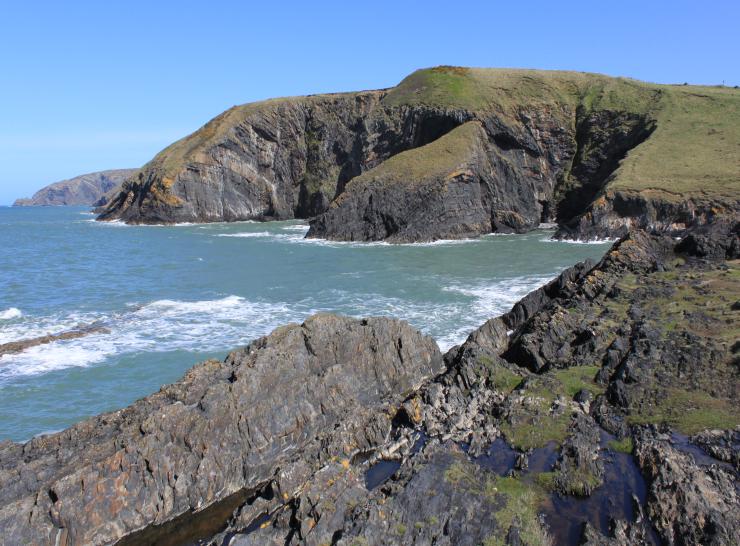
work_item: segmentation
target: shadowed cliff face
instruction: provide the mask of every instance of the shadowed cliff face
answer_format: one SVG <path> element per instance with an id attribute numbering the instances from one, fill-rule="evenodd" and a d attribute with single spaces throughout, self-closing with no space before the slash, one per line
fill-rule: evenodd
<path id="1" fill-rule="evenodd" d="M 211 131 L 220 135 L 213 143 L 188 142 L 203 137 L 197 134 L 187 138 L 159 155 L 136 177 L 128 181 L 100 217 L 105 220 L 118 219 L 135 223 L 233 221 L 251 219 L 272 219 L 307 218 L 325 211 L 332 199 L 342 191 L 349 180 L 399 152 L 429 143 L 472 116 L 464 111 L 413 107 L 383 108 L 380 103 L 383 92 L 364 93 L 269 102 L 233 112 L 228 120 L 215 119 Z M 177 156 L 187 163 L 184 168 L 171 168 L 172 156 Z M 225 128 L 220 125 L 234 123 Z"/>
<path id="2" fill-rule="evenodd" d="M 392 242 L 426 241 L 443 238 L 465 238 L 493 232 L 526 232 L 544 222 L 567 222 L 592 202 L 627 151 L 641 142 L 650 134 L 651 124 L 645 117 L 620 115 L 611 111 L 585 115 L 584 120 L 564 106 L 561 110 L 519 109 L 513 119 L 492 114 L 480 115 L 429 144 L 400 154 L 352 180 L 324 214 L 311 221 L 310 237 L 344 240 L 386 240 Z"/>
<path id="3" fill-rule="evenodd" d="M 171 222 L 303 218 L 316 217 L 308 236 L 342 240 L 385 240 L 400 242 L 467 237 L 493 232 L 524 232 L 544 221 L 567 221 L 592 201 L 627 150 L 649 135 L 650 123 L 636 116 L 622 117 L 616 114 L 591 115 L 581 122 L 567 106 L 551 111 L 522 108 L 512 117 L 422 106 L 384 106 L 382 92 L 264 104 L 250 112 L 213 147 L 193 153 L 187 166 L 172 179 L 167 176 L 167 158 L 156 160 L 123 187 L 123 191 L 110 203 L 100 219 L 118 218 L 132 222 Z"/>

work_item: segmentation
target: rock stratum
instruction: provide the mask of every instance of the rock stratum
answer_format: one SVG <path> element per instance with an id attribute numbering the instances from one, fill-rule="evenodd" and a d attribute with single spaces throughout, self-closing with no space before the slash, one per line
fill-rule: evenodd
<path id="1" fill-rule="evenodd" d="M 124 181 L 136 173 L 137 169 L 115 169 L 81 175 L 73 178 L 48 185 L 37 192 L 30 198 L 19 199 L 15 201 L 13 206 L 51 206 L 72 205 L 101 206 L 106 204 L 108 194 L 117 190 Z"/>
<path id="2" fill-rule="evenodd" d="M 694 229 L 682 239 L 632 229 L 596 264 L 578 264 L 470 334 L 466 342 L 442 356 L 434 342 L 403 322 L 388 318 L 354 319 L 318 314 L 301 325 L 287 325 L 218 361 L 199 363 L 177 382 L 127 408 L 84 421 L 60 433 L 35 438 L 25 444 L 0 443 L 0 544 L 93 544 L 326 545 L 359 546 L 400 544 L 539 545 L 739 544 L 740 540 L 740 408 L 738 404 L 740 307 L 740 222 L 719 221 Z"/>
<path id="3" fill-rule="evenodd" d="M 560 237 L 595 238 L 623 236 L 631 227 L 676 233 L 719 217 L 737 215 L 740 181 L 737 148 L 740 141 L 740 91 L 732 88 L 651 84 L 628 79 L 573 72 L 438 67 L 414 72 L 395 87 L 384 90 L 278 99 L 234 107 L 207 123 L 204 127 L 162 151 L 134 176 L 127 180 L 99 217 L 103 220 L 119 219 L 129 223 L 164 223 L 311 218 L 309 236 L 337 240 L 407 242 L 475 236 L 492 232 L 523 232 L 544 223 L 558 223 Z"/>

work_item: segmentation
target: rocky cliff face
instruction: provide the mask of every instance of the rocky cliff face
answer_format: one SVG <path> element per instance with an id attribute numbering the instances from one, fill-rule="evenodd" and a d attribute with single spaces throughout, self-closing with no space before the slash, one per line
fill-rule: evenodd
<path id="1" fill-rule="evenodd" d="M 250 219 L 282 219 L 311 216 L 323 212 L 348 181 L 365 170 L 404 150 L 422 145 L 434 140 L 468 117 L 464 111 L 413 107 L 384 108 L 381 102 L 384 92 L 363 93 L 281 100 L 234 108 L 210 122 L 200 131 L 166 149 L 133 179 L 128 181 L 102 214 L 101 219 L 121 219 L 130 222 L 232 221 Z"/>
<path id="2" fill-rule="evenodd" d="M 721 120 L 734 115 L 740 94 L 724 91 L 697 105 L 674 88 L 577 73 L 472 69 L 440 67 L 414 73 L 390 90 L 275 100 L 232 108 L 193 134 L 162 151 L 110 201 L 100 220 L 120 219 L 132 223 L 155 223 L 260 219 L 312 218 L 309 236 L 341 240 L 419 241 L 473 236 L 494 231 L 525 231 L 543 222 L 558 222 L 561 237 L 610 237 L 622 235 L 632 226 L 676 232 L 737 211 L 738 182 L 736 174 L 717 167 L 734 155 L 735 127 Z M 683 143 L 682 137 L 696 125 L 686 112 L 699 112 L 704 121 L 721 129 Z M 701 177 L 674 157 L 699 154 Z M 693 145 L 698 138 L 708 138 L 713 144 Z M 704 102 L 720 105 L 708 111 Z M 664 162 L 671 167 L 659 169 L 654 166 Z"/>
<path id="3" fill-rule="evenodd" d="M 137 169 L 119 169 L 104 171 L 82 175 L 68 180 L 57 182 L 43 188 L 34 194 L 33 198 L 16 200 L 13 206 L 43 206 L 66 205 L 98 205 L 101 198 L 107 193 L 120 186 L 123 181 L 135 173 Z"/>
<path id="4" fill-rule="evenodd" d="M 740 327 L 740 223 L 715 221 L 680 240 L 634 230 L 615 245 L 598 264 L 578 264 L 518 303 L 508 314 L 491 319 L 442 357 L 433 341 L 400 322 L 389 319 L 350 320 L 325 314 L 281 329 L 220 361 L 199 364 L 180 381 L 122 411 L 96 417 L 55 435 L 36 438 L 24 445 L 0 444 L 0 524 L 4 543 L 57 544 L 79 543 L 256 545 L 495 544 L 737 544 L 740 539 L 738 469 L 740 424 L 737 332 Z"/>

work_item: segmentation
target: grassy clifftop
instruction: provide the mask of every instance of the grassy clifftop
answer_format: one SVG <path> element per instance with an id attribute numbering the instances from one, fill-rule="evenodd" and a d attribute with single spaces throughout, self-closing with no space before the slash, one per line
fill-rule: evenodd
<path id="1" fill-rule="evenodd" d="M 656 130 L 647 140 L 629 153 L 607 188 L 629 191 L 652 190 L 667 198 L 690 195 L 737 197 L 740 192 L 740 90 L 732 88 L 685 85 L 663 85 L 586 73 L 554 71 L 448 67 L 437 67 L 414 72 L 390 91 L 384 102 L 389 105 L 424 104 L 432 106 L 465 108 L 475 111 L 492 111 L 504 116 L 514 116 L 521 107 L 559 108 L 565 106 L 583 112 L 609 110 L 648 116 L 656 121 Z"/>
<path id="2" fill-rule="evenodd" d="M 569 108 L 582 111 L 611 110 L 649 116 L 657 121 L 657 128 L 651 137 L 628 154 L 610 185 L 610 189 L 641 191 L 652 190 L 664 193 L 666 197 L 690 194 L 737 196 L 740 191 L 740 90 L 732 88 L 685 85 L 659 85 L 628 79 L 579 72 L 455 67 L 435 67 L 414 72 L 389 91 L 382 101 L 387 106 L 420 105 L 462 109 L 480 113 L 493 111 L 503 116 L 514 116 L 520 107 Z M 152 162 L 161 168 L 163 177 L 172 178 L 185 163 L 199 160 L 198 155 L 220 141 L 228 131 L 252 114 L 281 103 L 317 100 L 327 95 L 296 97 L 270 100 L 233 107 L 210 121 L 199 130 L 167 147 Z"/>
<path id="3" fill-rule="evenodd" d="M 638 196 L 649 209 L 653 202 L 678 202 L 691 218 L 694 204 L 700 201 L 705 210 L 733 208 L 740 192 L 740 90 L 721 87 L 662 85 L 579 72 L 449 67 L 444 66 L 415 71 L 394 87 L 385 90 L 283 98 L 235 106 L 156 155 L 105 210 L 102 219 L 121 218 L 131 222 L 204 221 L 300 216 L 310 217 L 328 210 L 330 201 L 372 175 L 413 188 L 420 179 L 452 168 L 484 141 L 467 123 L 475 120 L 489 143 L 507 156 L 497 163 L 503 174 L 497 180 L 509 179 L 508 195 L 521 194 L 515 187 L 524 177 L 537 187 L 528 192 L 557 213 L 558 222 L 568 222 L 600 203 L 599 196 Z M 602 220 L 591 221 L 607 231 L 629 222 L 613 218 Z M 666 226 L 685 221 L 663 214 Z M 539 215 L 532 197 L 528 212 L 533 217 Z"/>

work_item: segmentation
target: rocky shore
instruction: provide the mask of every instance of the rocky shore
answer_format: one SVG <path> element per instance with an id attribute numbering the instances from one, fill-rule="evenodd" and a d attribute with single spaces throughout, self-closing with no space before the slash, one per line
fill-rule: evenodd
<path id="1" fill-rule="evenodd" d="M 318 314 L 301 325 L 287 325 L 218 361 L 199 363 L 179 381 L 124 409 L 87 420 L 59 433 L 37 437 L 25 444 L 0 442 L 0 544 L 210 544 L 214 545 L 539 544 L 740 544 L 740 421 L 738 360 L 740 323 L 740 223 L 718 220 L 677 239 L 632 229 L 596 264 L 578 264 L 470 334 L 466 342 L 442 355 L 435 342 L 404 323 L 387 317 L 359 320 Z"/>

